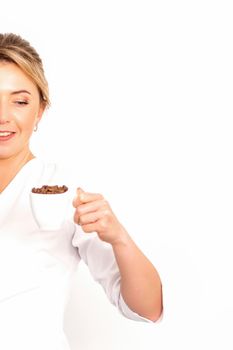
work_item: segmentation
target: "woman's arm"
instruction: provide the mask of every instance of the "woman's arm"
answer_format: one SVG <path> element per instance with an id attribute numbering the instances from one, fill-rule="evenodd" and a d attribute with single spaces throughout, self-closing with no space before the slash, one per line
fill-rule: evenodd
<path id="1" fill-rule="evenodd" d="M 112 211 L 110 206 L 103 196 L 99 194 L 88 193 L 78 188 L 77 195 L 73 202 L 75 208 L 74 221 L 82 227 L 83 231 L 87 233 L 96 232 L 101 240 L 111 244 L 119 269 L 121 277 L 121 293 L 125 302 L 131 310 L 148 319 L 155 321 L 159 318 L 162 312 L 162 290 L 160 278 L 156 270 L 152 264 L 137 246 L 125 229 L 118 220 Z"/>
<path id="2" fill-rule="evenodd" d="M 124 232 L 122 236 L 119 240 L 112 244 L 113 249 L 120 272 L 121 276 L 121 293 L 124 300 L 131 310 L 148 319 L 155 321 L 159 318 L 162 312 L 162 288 L 160 278 L 155 268 L 152 264 L 142 252 L 124 229 L 123 230 Z"/>

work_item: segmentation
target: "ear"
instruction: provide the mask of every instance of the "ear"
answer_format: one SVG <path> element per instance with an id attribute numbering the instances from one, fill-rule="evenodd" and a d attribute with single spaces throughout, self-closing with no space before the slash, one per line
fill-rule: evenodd
<path id="1" fill-rule="evenodd" d="M 41 103 L 40 104 L 40 105 L 37 118 L 36 119 L 36 123 L 37 125 L 40 121 L 42 117 L 46 107 L 46 106 L 43 102 Z"/>

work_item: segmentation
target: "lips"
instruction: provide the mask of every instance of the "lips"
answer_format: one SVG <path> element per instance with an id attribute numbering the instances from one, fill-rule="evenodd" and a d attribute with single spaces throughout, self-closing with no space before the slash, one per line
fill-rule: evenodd
<path id="1" fill-rule="evenodd" d="M 15 134 L 15 132 L 11 131 L 6 130 L 8 131 L 6 131 L 0 130 L 0 141 L 6 141 L 12 138 Z"/>
<path id="2" fill-rule="evenodd" d="M 0 131 L 0 136 L 10 136 L 8 135 L 15 132 L 7 131 Z"/>

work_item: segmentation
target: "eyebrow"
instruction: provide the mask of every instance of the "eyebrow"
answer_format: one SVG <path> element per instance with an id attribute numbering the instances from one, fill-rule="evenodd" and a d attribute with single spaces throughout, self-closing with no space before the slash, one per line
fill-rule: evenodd
<path id="1" fill-rule="evenodd" d="M 32 94 L 28 91 L 26 90 L 17 90 L 19 91 L 14 91 L 10 94 L 13 95 L 21 93 L 26 93 L 30 95 Z"/>

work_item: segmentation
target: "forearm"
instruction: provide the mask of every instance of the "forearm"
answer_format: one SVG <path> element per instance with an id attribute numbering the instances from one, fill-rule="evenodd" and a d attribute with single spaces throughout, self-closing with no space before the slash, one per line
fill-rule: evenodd
<path id="1" fill-rule="evenodd" d="M 140 315 L 153 321 L 158 319 L 162 311 L 162 291 L 160 279 L 156 270 L 149 260 L 143 254 L 130 237 L 113 212 L 108 202 L 99 194 L 93 194 L 85 192 L 79 188 L 77 191 L 77 196 L 72 203 L 76 209 L 74 216 L 74 221 L 78 224 L 82 226 L 83 231 L 87 233 L 96 231 L 100 239 L 112 245 L 116 260 L 120 271 L 121 279 L 121 293 L 124 300 L 131 309 Z"/>
<path id="2" fill-rule="evenodd" d="M 124 229 L 122 228 L 123 233 L 119 235 L 120 239 L 112 244 L 113 249 L 120 272 L 121 276 L 121 293 L 124 300 L 130 309 L 142 316 L 154 321 L 158 319 L 162 311 L 162 288 L 159 275 L 155 268 L 152 264 L 142 252 Z"/>

